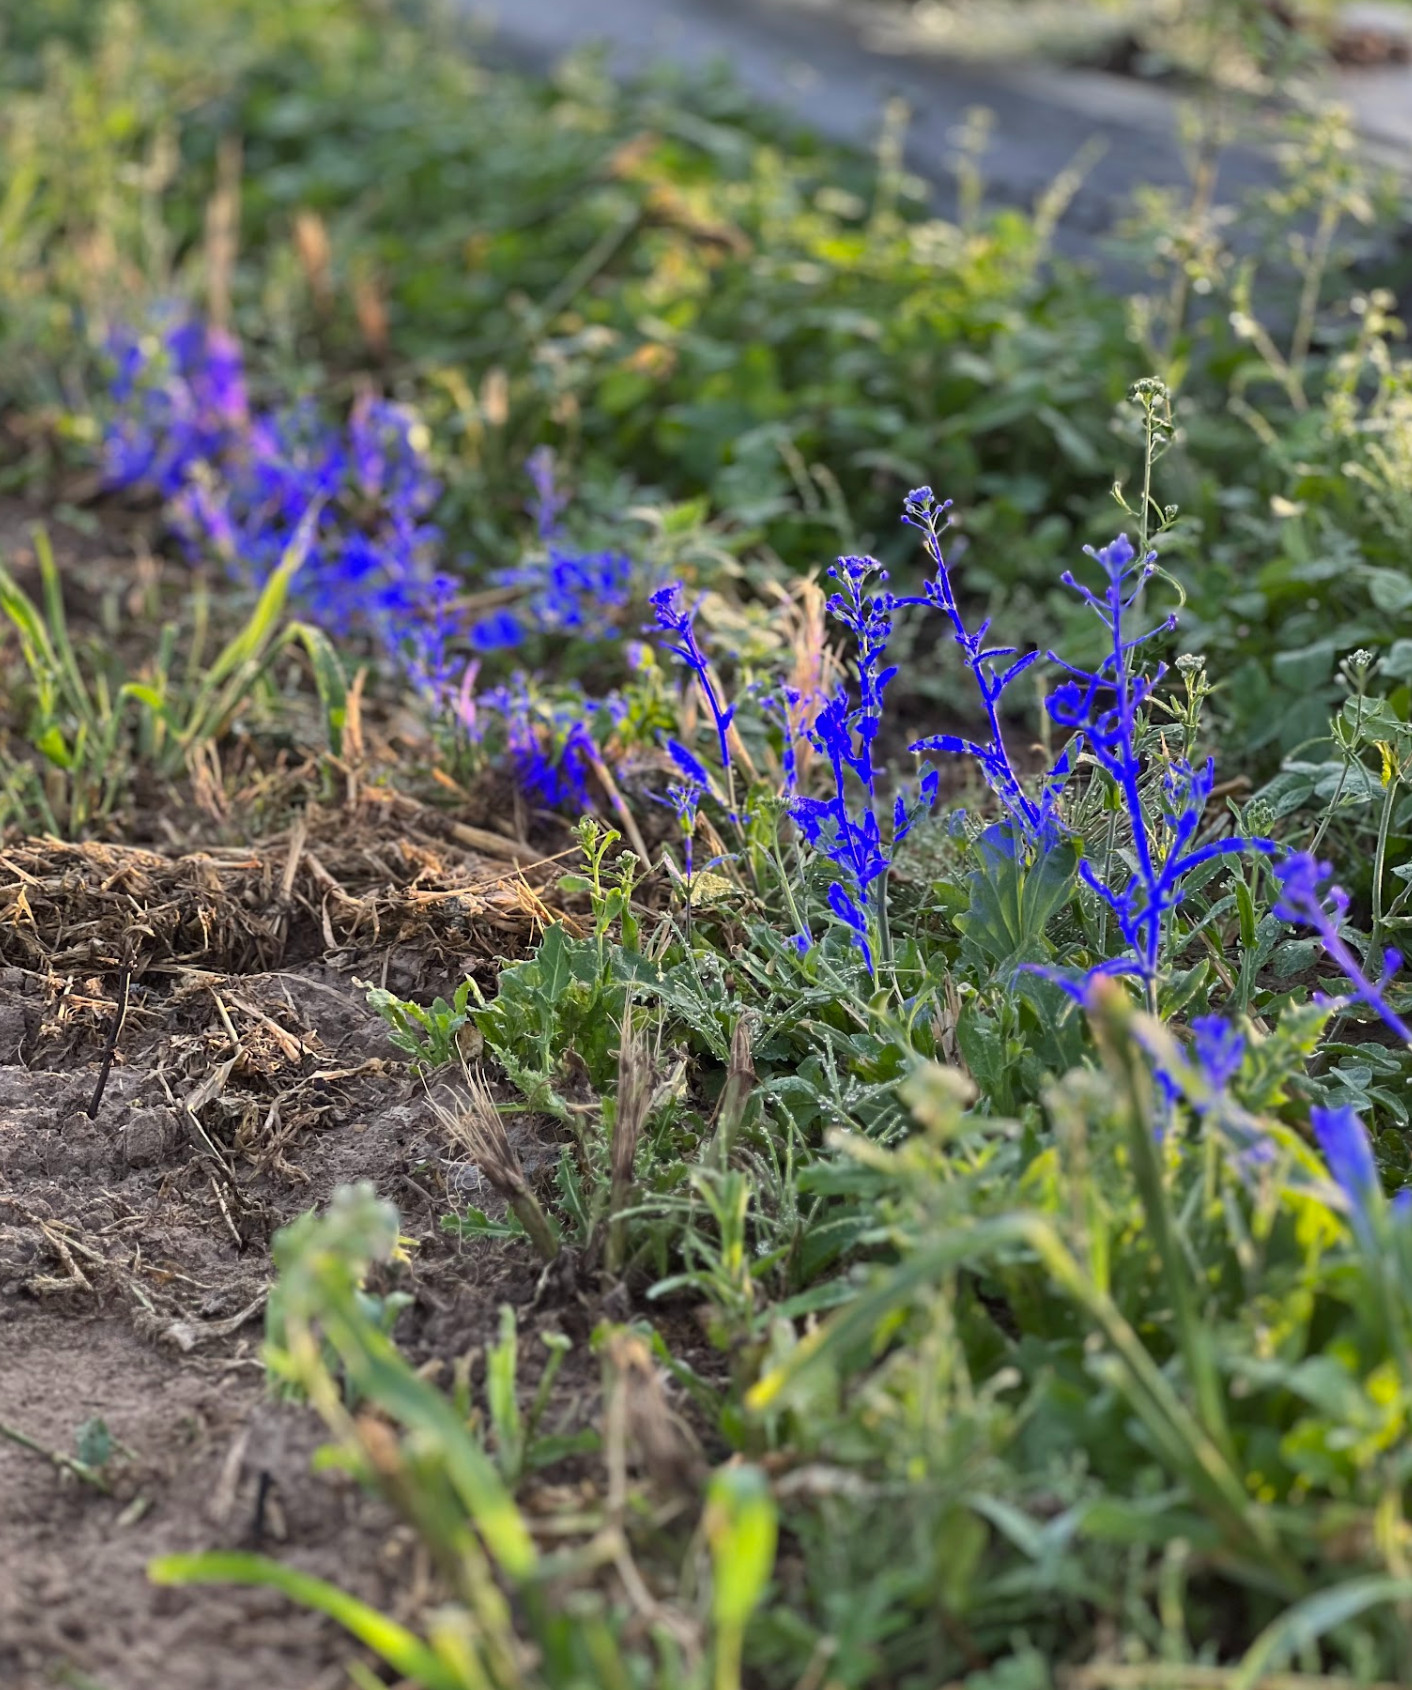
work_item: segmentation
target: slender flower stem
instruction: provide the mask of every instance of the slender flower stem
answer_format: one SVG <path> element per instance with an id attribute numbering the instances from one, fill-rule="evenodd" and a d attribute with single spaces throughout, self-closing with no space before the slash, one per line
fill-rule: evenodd
<path id="1" fill-rule="evenodd" d="M 1372 891 L 1372 923 L 1370 936 L 1364 959 L 1364 970 L 1372 974 L 1381 968 L 1383 952 L 1382 937 L 1384 922 L 1384 883 L 1388 842 L 1395 801 L 1401 784 L 1399 773 L 1393 772 L 1389 776 L 1381 813 L 1373 872 Z"/>
<path id="2" fill-rule="evenodd" d="M 1308 854 L 1315 858 L 1341 800 L 1352 764 L 1356 760 L 1351 746 L 1355 744 L 1361 731 L 1363 709 L 1365 696 L 1361 688 L 1356 695 L 1358 707 L 1354 725 L 1348 737 L 1348 744 L 1343 747 L 1343 764 L 1336 789 L 1325 810 L 1315 834 L 1308 847 Z"/>

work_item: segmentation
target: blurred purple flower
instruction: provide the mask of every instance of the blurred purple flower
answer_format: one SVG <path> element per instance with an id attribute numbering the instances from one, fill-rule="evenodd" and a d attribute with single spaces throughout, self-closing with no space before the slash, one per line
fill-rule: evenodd
<path id="1" fill-rule="evenodd" d="M 1193 1049 L 1196 1063 L 1212 1087 L 1219 1092 L 1225 1090 L 1241 1069 L 1247 1043 L 1243 1033 L 1223 1017 L 1214 1014 L 1196 1018 L 1192 1023 Z"/>
<path id="2" fill-rule="evenodd" d="M 1281 891 L 1273 913 L 1282 921 L 1310 926 L 1316 931 L 1327 954 L 1336 962 L 1353 987 L 1352 996 L 1374 1011 L 1403 1042 L 1412 1045 L 1412 1028 L 1392 1010 L 1383 994 L 1402 962 L 1399 952 L 1389 948 L 1384 953 L 1382 978 L 1375 983 L 1367 978 L 1361 964 L 1341 934 L 1350 901 L 1342 888 L 1331 882 L 1332 868 L 1306 852 L 1291 854 L 1274 865 Z"/>
<path id="3" fill-rule="evenodd" d="M 1311 1107 L 1310 1119 L 1319 1147 L 1333 1179 L 1346 1198 L 1355 1231 L 1365 1242 L 1370 1241 L 1373 1210 L 1380 1200 L 1382 1190 L 1370 1141 L 1362 1120 L 1351 1106 Z"/>

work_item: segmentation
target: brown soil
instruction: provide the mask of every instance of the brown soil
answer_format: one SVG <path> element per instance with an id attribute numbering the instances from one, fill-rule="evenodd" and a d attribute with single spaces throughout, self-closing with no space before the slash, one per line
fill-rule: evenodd
<path id="1" fill-rule="evenodd" d="M 300 756 L 287 741 L 234 734 L 180 786 L 129 792 L 86 842 L 0 836 L 0 1690 L 343 1690 L 356 1649 L 340 1629 L 273 1594 L 224 1586 L 159 1590 L 145 1572 L 155 1554 L 213 1548 L 255 1549 L 330 1580 L 410 1624 L 438 1593 L 416 1541 L 383 1505 L 342 1476 L 310 1470 L 323 1430 L 309 1411 L 271 1396 L 259 1358 L 273 1233 L 348 1181 L 366 1180 L 398 1205 L 411 1259 L 378 1287 L 411 1293 L 395 1336 L 414 1365 L 442 1379 L 496 1336 L 502 1304 L 518 1308 L 522 1387 L 533 1393 L 547 1352 L 536 1334 L 556 1328 L 573 1342 L 541 1429 L 569 1432 L 600 1421 L 602 1364 L 588 1341 L 598 1318 L 630 1313 L 625 1287 L 592 1294 L 567 1254 L 552 1277 L 519 1245 L 456 1239 L 440 1223 L 465 1195 L 493 1213 L 497 1201 L 459 1153 L 357 981 L 372 981 L 425 1003 L 471 974 L 491 993 L 500 960 L 527 955 L 550 920 L 576 927 L 553 891 L 571 840 L 562 822 L 541 817 L 531 846 L 522 807 L 502 793 L 433 788 L 426 804 L 395 788 L 425 748 L 389 699 L 367 698 L 343 761 Z M 148 660 L 157 601 L 182 592 L 184 570 L 151 558 L 143 513 L 102 509 L 103 522 L 49 520 L 74 639 L 114 644 L 130 674 Z M 695 1500 L 698 1454 L 670 1415 L 645 1347 L 627 1337 L 608 1346 L 622 1385 L 617 1461 L 663 1472 Z M 531 1516 L 591 1504 L 598 1475 L 572 1460 L 538 1474 L 522 1499 Z M 0 557 L 31 593 L 39 586 L 30 523 L 46 512 L 0 497 Z M 73 1467 L 97 1421 L 113 1442 L 97 1487 Z M 654 1306 L 654 1320 L 682 1321 L 673 1347 L 710 1366 L 691 1315 Z M 530 1176 L 554 1165 L 556 1148 L 518 1131 L 517 1149 Z M 27 755 L 14 709 L 0 723 L 11 756 Z M 21 672 L 0 626 L 3 692 Z"/>
<path id="2" fill-rule="evenodd" d="M 458 1175 L 434 1113 L 351 977 L 381 978 L 403 991 L 448 990 L 460 975 L 527 948 L 547 913 L 540 897 L 549 879 L 418 832 L 391 803 L 361 801 L 353 811 L 311 812 L 281 836 L 247 848 L 173 857 L 103 844 L 18 841 L 0 853 L 0 1423 L 50 1450 L 72 1455 L 80 1423 L 101 1417 L 116 1444 L 106 1495 L 29 1448 L 0 1438 L 0 1684 L 22 1690 L 63 1683 L 113 1690 L 335 1690 L 351 1647 L 336 1629 L 275 1596 L 237 1589 L 156 1590 L 144 1575 L 153 1554 L 211 1547 L 260 1548 L 403 1613 L 417 1556 L 387 1510 L 345 1482 L 309 1471 L 321 1431 L 307 1412 L 270 1399 L 258 1355 L 272 1231 L 347 1180 L 368 1179 L 400 1205 L 405 1230 L 420 1243 L 401 1285 L 417 1298 L 402 1324 L 416 1360 L 450 1360 L 493 1337 L 499 1304 L 530 1302 L 538 1275 L 522 1257 L 490 1247 L 460 1250 L 438 1228 Z M 127 978 L 127 1008 L 100 1107 L 88 1114 Z"/>

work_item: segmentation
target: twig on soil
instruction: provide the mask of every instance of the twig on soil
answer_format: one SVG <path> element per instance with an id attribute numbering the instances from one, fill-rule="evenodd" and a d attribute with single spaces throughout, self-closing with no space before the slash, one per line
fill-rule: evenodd
<path id="1" fill-rule="evenodd" d="M 37 1275 L 26 1282 L 27 1288 L 38 1293 L 76 1289 L 92 1292 L 93 1286 L 74 1258 L 74 1250 L 96 1265 L 106 1268 L 112 1265 L 102 1253 L 74 1238 L 64 1238 L 63 1231 L 69 1223 L 51 1220 L 34 1212 L 14 1197 L 0 1193 L 0 1203 L 19 1215 L 38 1231 L 59 1258 L 70 1276 L 64 1280 L 48 1275 Z"/>
<path id="2" fill-rule="evenodd" d="M 210 1178 L 210 1184 L 228 1228 L 234 1240 L 238 1251 L 243 1251 L 245 1242 L 234 1223 L 219 1183 L 213 1174 Z"/>
<path id="3" fill-rule="evenodd" d="M 106 1041 L 94 1090 L 87 1112 L 89 1120 L 96 1119 L 106 1087 L 117 1046 L 127 1015 L 132 974 L 131 962 L 125 959 L 122 967 L 114 1016 Z"/>
<path id="4" fill-rule="evenodd" d="M 210 990 L 221 1020 L 229 1038 L 232 1046 L 237 1053 L 241 1049 L 240 1040 L 225 1004 L 220 994 L 215 987 L 211 985 Z"/>
<path id="5" fill-rule="evenodd" d="M 242 1013 L 249 1016 L 270 1033 L 289 1062 L 298 1063 L 306 1056 L 313 1056 L 318 1054 L 299 1037 L 282 1026 L 263 1010 L 243 999 L 230 994 L 230 1004 Z"/>
<path id="6" fill-rule="evenodd" d="M 485 829 L 449 820 L 410 796 L 392 792 L 381 799 L 401 812 L 431 819 L 455 842 L 487 856 L 508 860 L 520 864 L 532 861 L 535 855 L 533 848 Z"/>
<path id="7" fill-rule="evenodd" d="M 307 812 L 302 812 L 290 830 L 288 850 L 281 877 L 279 897 L 282 904 L 287 905 L 291 902 L 300 863 L 305 851 L 308 834 L 308 821 Z"/>
<path id="8" fill-rule="evenodd" d="M 216 1068 L 186 1100 L 178 1101 L 168 1084 L 163 1066 L 157 1068 L 156 1077 L 170 1105 L 186 1122 L 197 1142 L 198 1150 L 209 1156 L 234 1190 L 235 1182 L 233 1172 L 199 1121 L 196 1111 L 219 1095 L 241 1052 L 237 1044 L 237 1054 Z"/>
<path id="9" fill-rule="evenodd" d="M 188 1353 L 198 1345 L 209 1340 L 231 1336 L 264 1309 L 268 1299 L 268 1290 L 262 1290 L 251 1303 L 235 1314 L 216 1321 L 187 1320 L 179 1318 L 171 1321 L 158 1335 L 161 1340 L 171 1344 L 184 1353 Z"/>
<path id="10" fill-rule="evenodd" d="M 327 1083 L 361 1076 L 370 1073 L 384 1073 L 389 1065 L 386 1058 L 374 1057 L 348 1068 L 320 1070 L 301 1081 L 301 1086 L 318 1082 Z"/>
<path id="11" fill-rule="evenodd" d="M 39 1221 L 39 1230 L 58 1256 L 69 1275 L 68 1279 L 61 1280 L 48 1276 L 38 1276 L 29 1281 L 29 1287 L 36 1291 L 50 1291 L 76 1289 L 92 1292 L 93 1285 L 79 1266 L 63 1237 L 44 1221 Z"/>
<path id="12" fill-rule="evenodd" d="M 247 1422 L 237 1433 L 228 1450 L 217 1479 L 216 1485 L 206 1506 L 207 1517 L 217 1526 L 224 1527 L 233 1514 L 237 1499 L 239 1486 L 251 1437 L 251 1425 Z"/>

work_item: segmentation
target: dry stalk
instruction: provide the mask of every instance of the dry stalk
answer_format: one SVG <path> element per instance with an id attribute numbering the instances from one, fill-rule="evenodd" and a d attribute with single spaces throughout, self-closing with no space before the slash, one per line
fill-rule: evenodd
<path id="1" fill-rule="evenodd" d="M 610 1147 L 610 1220 L 606 1264 L 609 1271 L 615 1273 L 621 1268 L 626 1242 L 626 1226 L 620 1217 L 629 1204 L 633 1188 L 635 1162 L 642 1131 L 656 1091 L 657 1073 L 646 1038 L 633 1027 L 630 1004 L 624 1012 L 620 1041 L 617 1096 Z"/>
<path id="2" fill-rule="evenodd" d="M 723 1167 L 729 1161 L 737 1134 L 745 1119 L 750 1100 L 757 1083 L 757 1074 L 753 1064 L 753 1028 L 750 1016 L 742 1015 L 733 1028 L 728 1073 L 715 1113 L 713 1145 L 715 1154 Z"/>
<path id="3" fill-rule="evenodd" d="M 554 1261 L 559 1253 L 559 1240 L 544 1210 L 527 1183 L 517 1155 L 509 1141 L 497 1103 L 482 1074 L 465 1070 L 465 1091 L 453 1107 L 438 1110 L 453 1141 L 470 1154 L 489 1183 L 517 1217 L 545 1263 Z"/>

